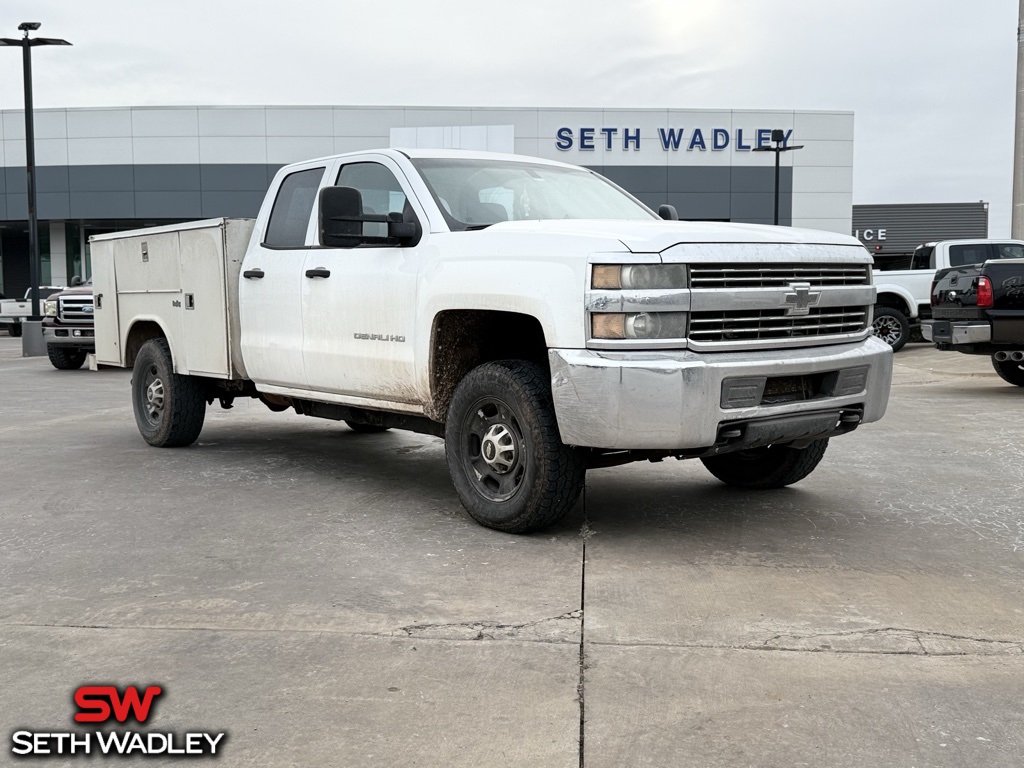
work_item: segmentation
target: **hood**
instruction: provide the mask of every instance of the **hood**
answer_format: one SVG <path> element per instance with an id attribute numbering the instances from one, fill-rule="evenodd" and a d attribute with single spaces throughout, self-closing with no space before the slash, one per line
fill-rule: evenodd
<path id="1" fill-rule="evenodd" d="M 65 289 L 48 297 L 48 298 L 53 299 L 60 297 L 70 296 L 93 295 L 93 285 L 82 285 Z"/>
<path id="2" fill-rule="evenodd" d="M 637 253 L 658 253 L 680 243 L 735 243 L 808 244 L 854 246 L 863 250 L 863 244 L 851 236 L 826 231 L 764 225 L 708 222 L 607 220 L 563 220 L 500 222 L 483 231 L 506 232 L 535 232 L 539 234 L 607 238 L 620 241 L 629 251 Z"/>

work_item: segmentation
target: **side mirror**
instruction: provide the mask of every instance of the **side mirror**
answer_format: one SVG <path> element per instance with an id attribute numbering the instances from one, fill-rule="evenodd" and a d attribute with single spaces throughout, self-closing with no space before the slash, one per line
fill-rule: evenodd
<path id="1" fill-rule="evenodd" d="M 319 216 L 318 221 L 319 241 L 322 246 L 352 248 L 362 243 L 363 226 L 362 199 L 358 190 L 348 187 L 326 187 L 319 193 Z"/>
<path id="2" fill-rule="evenodd" d="M 70 283 L 70 287 L 77 287 L 83 284 L 82 276 L 76 275 L 72 277 Z"/>
<path id="3" fill-rule="evenodd" d="M 320 191 L 318 217 L 319 241 L 322 246 L 349 248 L 365 245 L 413 245 L 419 240 L 422 230 L 418 222 L 405 222 L 400 213 L 378 214 L 364 212 L 361 193 L 356 189 L 349 187 L 327 187 Z"/>
<path id="4" fill-rule="evenodd" d="M 659 207 L 658 214 L 663 220 L 676 221 L 679 219 L 676 208 L 673 205 L 663 204 Z"/>

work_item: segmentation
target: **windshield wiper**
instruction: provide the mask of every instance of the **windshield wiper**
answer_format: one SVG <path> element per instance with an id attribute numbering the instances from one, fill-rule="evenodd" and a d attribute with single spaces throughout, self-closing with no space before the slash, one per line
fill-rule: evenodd
<path id="1" fill-rule="evenodd" d="M 470 225 L 465 227 L 463 231 L 475 231 L 484 229 L 489 227 L 493 225 L 493 223 L 489 224 L 484 224 Z"/>

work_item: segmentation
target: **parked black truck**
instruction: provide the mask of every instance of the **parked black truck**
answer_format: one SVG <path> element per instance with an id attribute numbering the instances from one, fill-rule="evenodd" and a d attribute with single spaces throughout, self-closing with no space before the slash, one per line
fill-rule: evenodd
<path id="1" fill-rule="evenodd" d="M 922 334 L 940 349 L 966 353 L 991 355 L 994 368 L 1001 378 L 1014 385 L 1024 387 L 1024 259 L 1000 259 L 977 264 L 941 269 L 936 273 L 931 290 L 932 319 L 922 323 Z"/>

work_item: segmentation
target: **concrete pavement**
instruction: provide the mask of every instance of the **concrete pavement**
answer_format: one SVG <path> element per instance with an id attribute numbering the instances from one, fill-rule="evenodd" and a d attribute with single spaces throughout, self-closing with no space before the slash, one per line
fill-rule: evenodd
<path id="1" fill-rule="evenodd" d="M 166 691 L 147 727 L 160 731 L 228 730 L 222 765 L 580 766 L 595 766 L 1006 766 L 1023 754 L 1021 683 L 1024 679 L 1024 391 L 996 379 L 988 360 L 910 346 L 896 357 L 896 384 L 886 420 L 831 443 L 823 465 L 797 487 L 750 494 L 721 486 L 695 461 L 636 465 L 590 472 L 584 502 L 555 530 L 524 538 L 480 529 L 463 514 L 448 479 L 440 440 L 408 434 L 358 435 L 335 423 L 270 412 L 256 402 L 239 402 L 231 412 L 211 409 L 199 445 L 182 450 L 153 450 L 139 439 L 131 413 L 127 372 L 56 372 L 45 358 L 22 359 L 19 340 L 0 337 L 0 709 L 6 761 L 13 729 L 70 730 L 72 689 L 85 682 L 160 683 Z"/>

